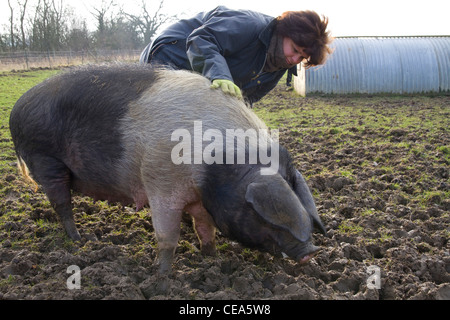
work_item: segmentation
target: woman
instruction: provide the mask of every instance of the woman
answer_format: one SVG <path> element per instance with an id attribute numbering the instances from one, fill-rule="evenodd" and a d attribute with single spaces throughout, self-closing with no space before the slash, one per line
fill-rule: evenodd
<path id="1" fill-rule="evenodd" d="M 181 20 L 169 27 L 154 41 L 146 47 L 141 56 L 140 63 L 159 63 L 179 69 L 193 70 L 212 80 L 212 88 L 220 88 L 225 92 L 237 96 L 242 96 L 251 104 L 257 101 L 273 89 L 286 71 L 303 61 L 307 67 L 323 64 L 331 50 L 329 46 L 331 38 L 326 30 L 328 22 L 326 18 L 321 19 L 318 14 L 312 11 L 288 11 L 277 19 L 260 13 L 248 10 L 234 10 L 220 6 L 211 11 L 200 13 L 190 19 Z"/>

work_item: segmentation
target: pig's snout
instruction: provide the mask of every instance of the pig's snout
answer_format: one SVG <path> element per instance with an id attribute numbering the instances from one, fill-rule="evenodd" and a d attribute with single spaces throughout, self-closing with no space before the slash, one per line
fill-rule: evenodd
<path id="1" fill-rule="evenodd" d="M 301 264 L 305 264 L 319 252 L 320 248 L 316 246 L 309 242 L 301 245 L 300 252 L 296 257 L 295 260 L 299 262 Z"/>
<path id="2" fill-rule="evenodd" d="M 283 253 L 285 257 L 289 257 L 295 261 L 301 264 L 305 264 L 319 252 L 320 248 L 314 245 L 309 241 L 304 242 L 300 242 L 296 241 L 295 244 L 292 240 L 287 243 L 285 243 Z"/>

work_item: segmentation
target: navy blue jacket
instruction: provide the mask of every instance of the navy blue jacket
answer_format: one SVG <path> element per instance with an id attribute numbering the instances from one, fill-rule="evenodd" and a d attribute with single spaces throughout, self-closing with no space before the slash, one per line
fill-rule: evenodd
<path id="1" fill-rule="evenodd" d="M 157 56 L 159 50 L 169 50 L 166 55 L 177 68 L 195 70 L 211 80 L 220 79 L 230 80 L 240 87 L 245 98 L 251 103 L 256 102 L 274 88 L 287 69 L 274 72 L 263 72 L 270 41 L 276 25 L 276 18 L 249 10 L 233 10 L 220 6 L 211 11 L 199 13 L 193 18 L 181 20 L 164 30 L 162 34 L 145 49 L 141 56 L 141 63 L 151 62 L 152 55 Z"/>

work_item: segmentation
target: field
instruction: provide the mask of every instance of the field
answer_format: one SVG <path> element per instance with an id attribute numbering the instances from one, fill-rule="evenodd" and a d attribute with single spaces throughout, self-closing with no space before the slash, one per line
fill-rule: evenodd
<path id="1" fill-rule="evenodd" d="M 314 195 L 319 213 L 328 231 L 328 238 L 314 233 L 314 243 L 322 249 L 307 265 L 301 266 L 290 260 L 251 250 L 218 235 L 216 257 L 203 257 L 198 250 L 199 245 L 189 219 L 184 220 L 173 272 L 162 286 L 155 273 L 155 238 L 151 222 L 151 210 L 145 209 L 136 213 L 134 208 L 100 202 L 84 197 L 73 197 L 75 220 L 83 239 L 76 244 L 66 237 L 51 206 L 40 189 L 36 192 L 17 172 L 15 155 L 8 127 L 9 113 L 16 100 L 29 88 L 58 71 L 53 69 L 0 74 L 0 299 L 325 299 L 371 299 L 450 299 L 450 195 L 449 167 L 450 155 L 450 96 L 314 96 L 303 98 L 292 92 L 287 92 L 282 81 L 278 87 L 255 106 L 255 111 L 269 126 L 280 130 L 280 141 L 292 154 L 298 169 L 305 177 Z M 72 264 L 80 267 L 81 289 L 68 289 L 67 280 L 71 274 L 66 271 Z"/>

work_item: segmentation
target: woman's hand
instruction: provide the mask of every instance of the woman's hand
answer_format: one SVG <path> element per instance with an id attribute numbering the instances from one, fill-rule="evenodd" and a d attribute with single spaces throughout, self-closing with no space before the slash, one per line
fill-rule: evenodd
<path id="1" fill-rule="evenodd" d="M 212 83 L 211 88 L 215 89 L 219 88 L 224 92 L 233 96 L 240 98 L 242 98 L 242 94 L 240 88 L 233 83 L 232 81 L 223 79 L 216 79 L 212 81 Z"/>

